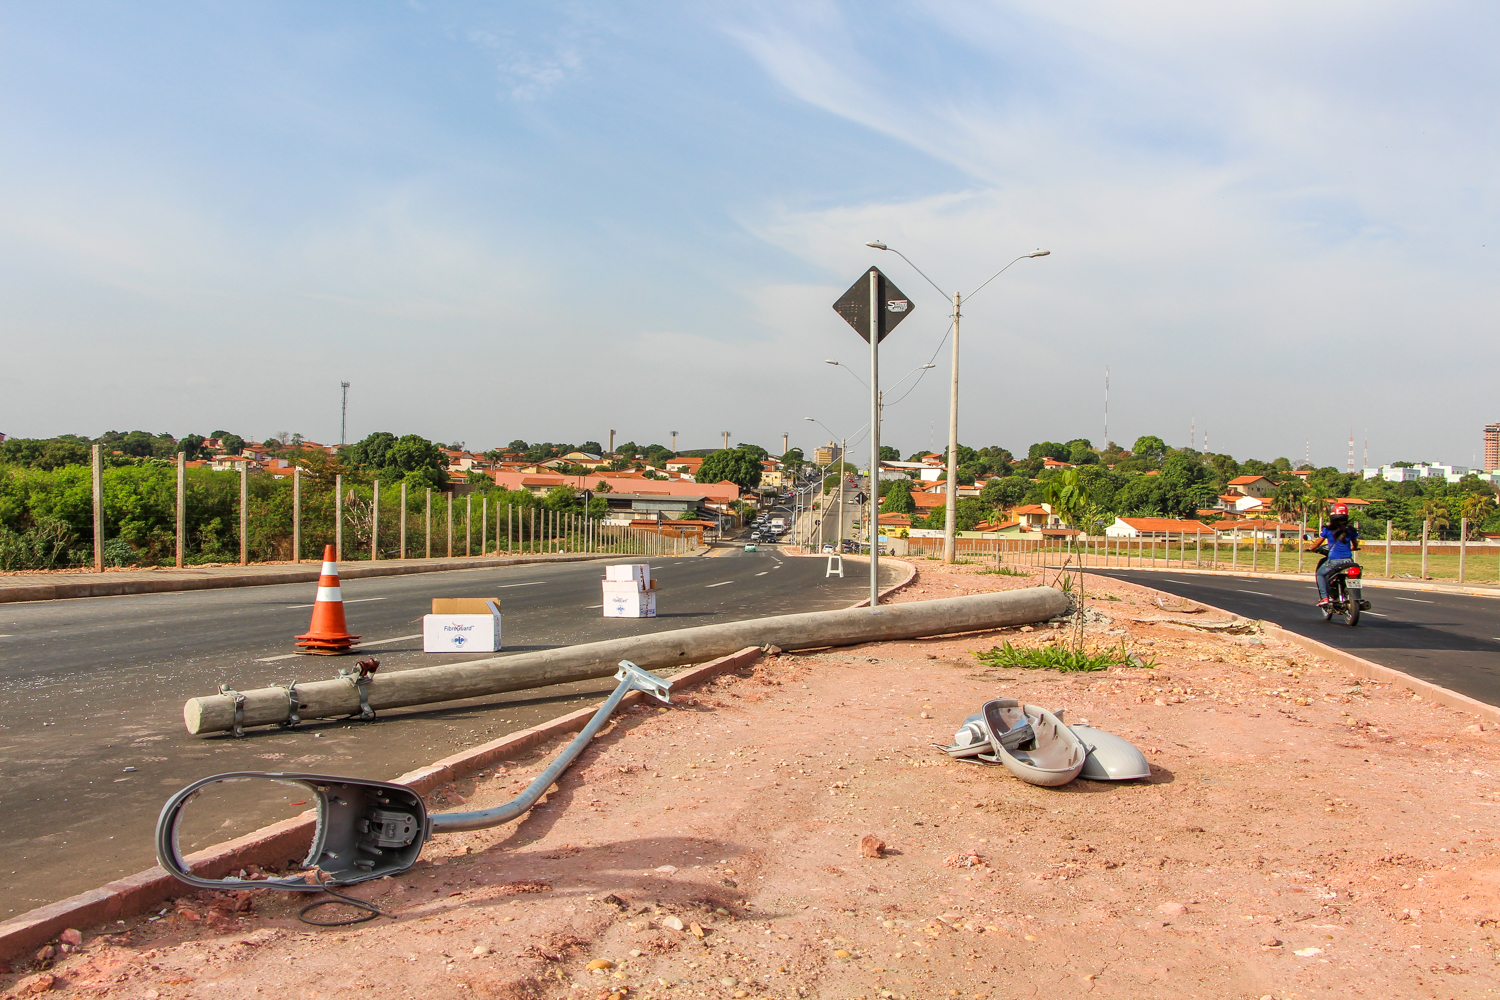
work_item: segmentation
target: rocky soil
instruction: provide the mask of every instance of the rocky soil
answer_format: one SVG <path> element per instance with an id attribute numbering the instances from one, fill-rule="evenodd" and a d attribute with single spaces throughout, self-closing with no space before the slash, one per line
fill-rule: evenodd
<path id="1" fill-rule="evenodd" d="M 392 916 L 323 931 L 297 922 L 301 900 L 268 894 L 186 898 L 159 915 L 69 937 L 0 980 L 13 993 L 155 998 L 476 996 L 502 998 L 880 998 L 1085 996 L 1147 998 L 1492 997 L 1500 979 L 1499 734 L 1391 685 L 1366 682 L 1228 617 L 1123 582 L 1090 580 L 1086 642 L 1119 651 L 1119 666 L 1086 674 L 984 667 L 972 655 L 1007 640 L 1018 646 L 1066 642 L 1067 628 L 1042 627 L 785 656 L 681 696 L 673 709 L 636 708 L 622 715 L 540 806 L 517 825 L 437 838 L 413 872 L 356 888 Z M 1132 739 L 1153 764 L 1149 782 L 1032 787 L 997 769 L 952 761 L 935 750 L 983 700 L 1000 695 L 1041 704 Z M 440 792 L 434 810 L 504 801 L 550 759 L 552 747 Z M 1054 582 L 919 561 L 922 577 L 898 601 Z"/>

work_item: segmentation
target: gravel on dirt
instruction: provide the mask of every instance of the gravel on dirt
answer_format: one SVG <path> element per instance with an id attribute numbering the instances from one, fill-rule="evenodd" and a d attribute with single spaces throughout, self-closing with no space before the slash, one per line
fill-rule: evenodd
<path id="1" fill-rule="evenodd" d="M 506 998 L 898 998 L 1051 996 L 1251 998 L 1492 996 L 1500 976 L 1500 853 L 1496 844 L 1500 734 L 1392 685 L 1365 681 L 1249 627 L 1221 633 L 1199 627 L 1226 617 L 1176 601 L 1170 612 L 1195 624 L 1162 621 L 1155 593 L 1130 583 L 1088 579 L 1085 642 L 1122 651 L 1121 666 L 1083 674 L 984 667 L 972 655 L 1005 641 L 1024 647 L 1069 641 L 1067 629 L 1047 626 L 775 657 L 683 695 L 672 709 L 637 707 L 620 717 L 538 808 L 516 825 L 438 838 L 412 872 L 355 888 L 395 918 L 318 931 L 294 919 L 303 898 L 188 896 L 157 916 L 95 930 L 0 979 L 12 994 L 74 990 L 92 997 L 463 996 Z M 1133 740 L 1153 765 L 1149 781 L 1036 788 L 993 768 L 950 760 L 935 750 L 983 700 L 1000 695 L 1040 704 Z M 480 807 L 506 800 L 549 760 L 555 746 L 434 793 L 432 808 Z M 921 579 L 898 596 L 901 601 L 1054 582 L 921 562 Z"/>

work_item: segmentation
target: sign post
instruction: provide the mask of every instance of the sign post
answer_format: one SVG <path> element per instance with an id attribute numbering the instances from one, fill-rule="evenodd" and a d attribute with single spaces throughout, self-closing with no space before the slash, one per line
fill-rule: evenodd
<path id="1" fill-rule="evenodd" d="M 874 266 L 833 305 L 834 310 L 870 344 L 870 512 L 867 520 L 870 549 L 870 608 L 877 608 L 879 595 L 879 534 L 878 521 L 879 499 L 880 409 L 878 367 L 878 345 L 914 308 L 913 303 Z"/>

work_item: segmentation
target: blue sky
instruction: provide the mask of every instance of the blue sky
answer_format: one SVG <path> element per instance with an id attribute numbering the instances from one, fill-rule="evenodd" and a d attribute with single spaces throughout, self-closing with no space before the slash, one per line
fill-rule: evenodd
<path id="1" fill-rule="evenodd" d="M 1112 368 L 1109 436 L 1126 443 L 1148 432 L 1185 445 L 1193 422 L 1215 451 L 1344 465 L 1351 422 L 1372 463 L 1407 458 L 1470 464 L 1484 422 L 1500 420 L 1495 385 L 1496 7 L 1439 3 L 699 3 L 7 3 L 0 20 L 0 432 L 29 436 L 135 428 L 338 437 L 338 381 L 350 380 L 350 437 L 384 429 L 485 447 L 515 439 L 668 441 L 705 448 L 721 438 L 811 446 L 820 436 L 808 414 L 853 438 L 867 419 L 862 387 L 824 358 L 863 365 L 863 346 L 829 305 L 870 263 L 878 263 L 918 304 L 884 350 L 883 379 L 892 382 L 935 355 L 940 366 L 888 412 L 883 438 L 908 452 L 944 441 L 947 407 L 946 303 L 901 261 L 863 246 L 876 237 L 903 250 L 947 291 L 970 291 L 1016 255 L 1044 246 L 1052 256 L 1020 262 L 965 308 L 961 439 L 974 446 L 1103 436 L 1102 372 Z"/>

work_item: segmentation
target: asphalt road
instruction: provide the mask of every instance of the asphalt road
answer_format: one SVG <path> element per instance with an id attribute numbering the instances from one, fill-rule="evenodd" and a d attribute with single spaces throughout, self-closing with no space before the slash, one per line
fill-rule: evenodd
<path id="1" fill-rule="evenodd" d="M 1317 594 L 1313 581 L 1132 571 L 1108 569 L 1094 572 L 1147 585 L 1178 596 L 1197 600 L 1243 616 L 1270 621 L 1295 632 L 1493 705 L 1500 705 L 1500 601 L 1490 598 L 1366 586 L 1363 592 L 1373 609 L 1362 614 L 1358 625 L 1350 629 L 1339 617 L 1327 623 L 1315 605 Z"/>
<path id="2" fill-rule="evenodd" d="M 581 706 L 614 686 L 607 680 L 508 694 L 430 709 L 390 712 L 373 724 L 343 722 L 309 723 L 297 729 L 252 731 L 246 738 L 187 736 L 180 712 L 187 697 L 214 692 L 222 681 L 240 690 L 330 676 L 349 660 L 291 655 L 293 636 L 308 627 L 313 587 L 300 584 L 225 590 L 0 605 L 0 920 L 154 864 L 150 835 L 162 803 L 173 790 L 206 774 L 242 769 L 320 771 L 384 779 Z M 505 650 L 510 653 L 761 616 L 847 607 L 865 596 L 860 577 L 825 579 L 822 560 L 785 558 L 771 545 L 759 550 L 652 563 L 660 587 L 657 619 L 605 619 L 600 615 L 602 563 L 540 565 L 346 581 L 342 587 L 350 627 L 381 660 L 382 672 L 480 658 L 490 654 L 422 654 L 419 622 L 434 596 L 500 596 Z"/>

